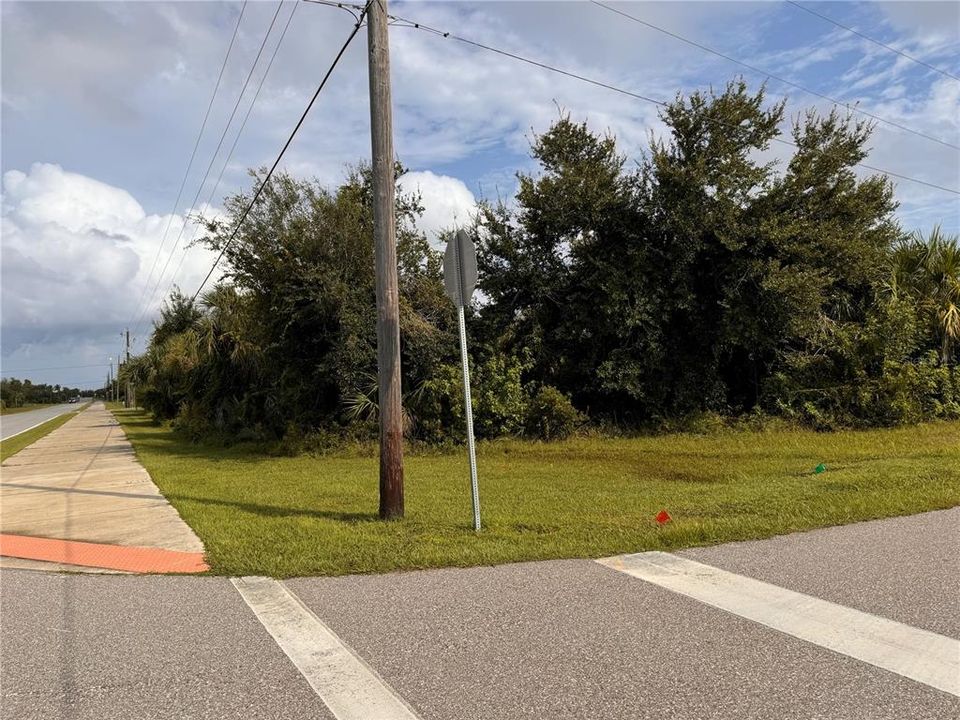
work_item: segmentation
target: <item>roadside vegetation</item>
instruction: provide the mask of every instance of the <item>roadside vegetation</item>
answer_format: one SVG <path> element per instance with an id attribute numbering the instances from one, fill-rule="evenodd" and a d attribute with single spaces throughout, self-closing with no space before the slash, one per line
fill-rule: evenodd
<path id="1" fill-rule="evenodd" d="M 484 530 L 473 535 L 462 442 L 465 429 L 455 310 L 442 290 L 441 255 L 415 227 L 421 204 L 416 195 L 397 195 L 397 239 L 405 426 L 406 519 L 383 523 L 376 518 L 376 312 L 369 169 L 358 165 L 339 187 L 275 175 L 234 237 L 235 223 L 250 196 L 228 197 L 225 218 L 209 222 L 202 243 L 223 255 L 221 282 L 195 301 L 177 291 L 168 299 L 144 353 L 125 365 L 119 381 L 133 380 L 146 413 L 118 411 L 148 472 L 205 543 L 212 568 L 220 573 L 287 575 L 342 573 L 600 555 L 734 540 L 953 506 L 960 497 L 960 241 L 939 231 L 909 233 L 897 223 L 891 180 L 863 173 L 872 127 L 845 115 L 808 113 L 794 119 L 791 157 L 768 163 L 785 111 L 738 80 L 721 91 L 679 96 L 661 114 L 669 133 L 640 157 L 626 157 L 613 139 L 563 114 L 531 142 L 537 172 L 518 174 L 519 190 L 509 202 L 484 200 L 471 222 L 478 248 L 480 294 L 467 316 Z M 663 508 L 675 518 L 662 528 L 652 518 Z"/>
<path id="2" fill-rule="evenodd" d="M 77 412 L 71 412 L 59 416 L 32 429 L 7 439 L 0 441 L 0 462 L 6 461 L 10 457 L 58 428 L 77 415 Z"/>
<path id="3" fill-rule="evenodd" d="M 423 449 L 406 458 L 406 519 L 389 523 L 377 520 L 376 446 L 360 445 L 317 456 L 273 457 L 263 447 L 246 443 L 217 447 L 192 442 L 142 411 L 114 410 L 155 483 L 204 542 L 213 573 L 287 576 L 377 572 L 417 568 L 478 565 L 551 558 L 593 557 L 655 549 L 668 549 L 754 538 L 836 524 L 952 507 L 960 503 L 960 422 L 938 422 L 906 428 L 824 433 L 806 430 L 730 430 L 625 438 L 576 438 L 548 443 L 509 439 L 481 442 L 478 449 L 484 529 L 474 534 L 464 453 Z M 674 519 L 659 528 L 653 517 L 664 508 Z"/>
<path id="4" fill-rule="evenodd" d="M 872 127 L 837 113 L 795 117 L 791 140 L 799 147 L 782 163 L 766 162 L 779 137 L 785 108 L 737 81 L 720 91 L 679 96 L 661 114 L 670 134 L 639 158 L 622 155 L 615 140 L 563 115 L 531 144 L 539 172 L 518 174 L 519 190 L 510 203 L 485 200 L 472 224 L 479 248 L 480 296 L 468 317 L 477 435 L 559 439 L 585 429 L 619 432 L 678 426 L 702 416 L 777 417 L 815 429 L 884 427 L 960 417 L 960 243 L 938 231 L 913 235 L 897 224 L 891 180 L 856 168 L 867 157 Z M 210 222 L 203 244 L 224 254 L 222 281 L 195 302 L 178 292 L 170 297 L 144 354 L 127 365 L 142 405 L 189 437 L 276 440 L 307 447 L 374 437 L 377 418 L 375 308 L 369 172 L 360 165 L 338 188 L 280 174 L 272 180 L 231 244 L 226 245 L 247 195 L 227 199 L 225 220 Z M 435 445 L 462 441 L 464 423 L 454 308 L 442 292 L 440 255 L 415 228 L 419 198 L 400 194 L 397 209 L 403 380 L 407 438 Z"/>
<path id="5" fill-rule="evenodd" d="M 82 393 L 81 389 L 62 386 L 58 384 L 52 385 L 43 383 L 37 384 L 28 379 L 21 380 L 10 377 L 0 378 L 0 414 L 7 414 L 35 409 L 43 405 L 64 403 L 74 398 L 80 397 Z"/>
<path id="6" fill-rule="evenodd" d="M 16 414 L 33 410 L 44 407 L 42 404 L 34 403 L 30 403 L 17 407 L 7 407 L 4 405 L 0 405 L 0 415 L 9 415 Z"/>

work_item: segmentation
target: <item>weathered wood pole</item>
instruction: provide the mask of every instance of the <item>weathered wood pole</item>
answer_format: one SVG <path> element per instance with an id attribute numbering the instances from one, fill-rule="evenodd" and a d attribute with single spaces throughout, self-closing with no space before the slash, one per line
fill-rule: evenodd
<path id="1" fill-rule="evenodd" d="M 403 435 L 400 353 L 398 280 L 396 254 L 395 219 L 395 167 L 392 128 L 392 115 L 388 31 L 387 0 L 372 0 L 368 6 L 367 16 L 372 155 L 373 229 L 375 246 L 380 437 L 380 517 L 384 519 L 401 518 L 404 512 L 402 441 Z"/>

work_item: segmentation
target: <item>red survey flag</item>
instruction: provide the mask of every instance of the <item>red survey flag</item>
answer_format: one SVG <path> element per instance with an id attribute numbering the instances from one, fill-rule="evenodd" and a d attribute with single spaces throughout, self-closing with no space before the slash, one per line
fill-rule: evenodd
<path id="1" fill-rule="evenodd" d="M 663 525 L 672 520 L 670 514 L 666 510 L 662 510 L 654 517 L 658 525 Z"/>

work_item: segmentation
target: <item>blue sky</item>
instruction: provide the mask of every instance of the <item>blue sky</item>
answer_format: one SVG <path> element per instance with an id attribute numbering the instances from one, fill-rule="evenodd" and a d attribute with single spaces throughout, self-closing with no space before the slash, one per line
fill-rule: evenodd
<path id="1" fill-rule="evenodd" d="M 174 282 L 191 291 L 209 267 L 210 256 L 201 249 L 181 250 L 195 230 L 183 221 L 276 7 L 276 2 L 248 2 L 183 198 L 175 209 L 174 200 L 242 3 L 91 3 L 3 2 L 2 169 L 4 174 L 2 260 L 2 373 L 71 384 L 96 384 L 117 352 L 122 328 L 134 328 L 139 348 L 165 289 Z M 404 185 L 422 190 L 427 210 L 422 227 L 429 234 L 468 215 L 476 197 L 511 196 L 517 170 L 533 170 L 526 151 L 531 133 L 546 129 L 562 107 L 597 129 L 616 133 L 624 153 L 635 158 L 663 128 L 652 105 L 416 30 L 396 27 L 391 30 L 397 152 L 412 172 Z M 960 82 L 906 60 L 784 2 L 617 3 L 626 12 L 784 78 L 954 145 L 960 145 Z M 655 98 L 723 84 L 741 72 L 753 87 L 767 78 L 586 2 L 391 2 L 391 12 Z M 343 10 L 300 3 L 219 188 L 209 183 L 197 197 L 212 197 L 212 213 L 225 195 L 246 184 L 245 169 L 271 162 L 353 21 Z M 359 34 L 286 157 L 285 168 L 332 183 L 369 152 L 365 35 Z M 810 8 L 960 76 L 960 3 L 811 3 Z M 870 165 L 960 189 L 960 151 L 882 124 L 875 131 Z M 960 230 L 960 197 L 898 179 L 901 224 L 907 229 L 928 229 L 937 222 L 953 233 Z M 831 103 L 768 79 L 770 99 L 789 96 L 788 115 Z M 283 4 L 239 113 L 241 118 L 295 2 Z M 185 231 L 164 277 L 158 277 L 181 227 Z M 223 151 L 212 165 L 214 179 L 226 159 Z M 777 147 L 770 156 L 786 160 L 790 148 Z M 25 373 L 24 368 L 70 367 Z"/>

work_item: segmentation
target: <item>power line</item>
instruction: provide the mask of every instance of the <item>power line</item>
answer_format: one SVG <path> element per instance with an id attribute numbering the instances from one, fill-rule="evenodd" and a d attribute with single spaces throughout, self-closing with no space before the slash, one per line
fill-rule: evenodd
<path id="1" fill-rule="evenodd" d="M 240 103 L 261 56 L 283 4 L 283 0 L 280 0 L 266 32 L 230 115 L 196 193 L 191 206 L 195 208 L 196 204 L 209 176 L 211 170 L 228 132 Z M 166 274 L 167 269 L 178 247 L 187 223 L 185 218 L 169 255 L 146 304 L 142 309 L 140 316 L 134 326 L 135 332 L 139 329 L 141 321 L 147 313 Z"/>
<path id="2" fill-rule="evenodd" d="M 292 10 L 281 33 L 279 40 L 273 51 L 255 92 L 252 102 L 250 103 L 215 183 L 206 201 L 207 207 L 211 204 L 225 172 L 233 156 L 241 136 L 251 115 L 253 109 L 256 104 L 263 86 L 285 37 L 286 33 L 299 6 L 299 2 L 294 2 Z M 182 254 L 171 278 L 165 297 L 169 296 L 186 256 L 196 239 L 199 228 L 195 227 L 193 236 Z"/>
<path id="3" fill-rule="evenodd" d="M 301 1 L 325 6 L 337 8 L 348 12 L 358 22 L 360 22 L 361 15 L 359 15 L 353 10 L 362 11 L 365 7 L 362 5 L 349 3 L 337 2 L 334 0 L 303 0 Z"/>
<path id="4" fill-rule="evenodd" d="M 563 69 L 504 50 L 456 35 L 448 31 L 443 31 L 413 20 L 396 16 L 390 16 L 394 21 L 405 23 L 407 27 L 420 30 L 500 55 L 537 67 L 630 97 L 664 107 L 670 107 L 668 102 L 659 100 Z M 908 181 L 956 195 L 960 195 L 960 190 L 943 186 L 927 181 L 857 162 L 856 166 L 891 177 Z M 798 144 L 780 137 L 775 137 L 771 140 L 794 148 L 799 148 Z M 740 128 L 737 125 L 710 118 L 706 121 L 732 128 Z M 304 0 L 321 4 L 329 4 L 315 0 Z M 349 6 L 346 3 L 336 3 Z"/>
<path id="5" fill-rule="evenodd" d="M 244 1 L 226 53 L 223 60 L 219 74 L 192 151 L 172 209 L 159 245 L 145 283 L 143 291 L 136 306 L 135 317 L 144 300 L 168 234 L 172 220 L 178 209 L 180 200 L 208 120 L 224 74 L 226 66 L 237 36 L 238 32 L 247 4 L 247 0 Z"/>
<path id="6" fill-rule="evenodd" d="M 786 0 L 787 3 L 803 11 L 820 18 L 857 36 L 913 62 L 939 73 L 954 80 L 960 81 L 960 77 L 928 63 L 924 61 L 913 57 L 898 49 L 871 37 L 853 28 L 843 24 L 831 18 L 792 0 Z"/>
<path id="7" fill-rule="evenodd" d="M 230 236 L 225 242 L 219 254 L 202 282 L 192 297 L 194 303 L 216 268 L 229 246 L 234 240 L 247 216 L 266 186 L 315 102 L 343 55 L 361 27 L 362 20 L 366 12 L 366 7 L 363 7 L 357 22 L 338 52 L 300 118 L 263 181 L 242 213 Z"/>
<path id="8" fill-rule="evenodd" d="M 597 0 L 590 1 L 599 7 L 697 48 L 781 83 L 828 101 L 835 105 L 857 113 L 925 139 L 960 151 L 960 146 L 943 140 L 884 117 L 877 115 L 848 102 L 834 98 L 806 87 L 800 84 L 738 59 L 642 19 Z"/>

